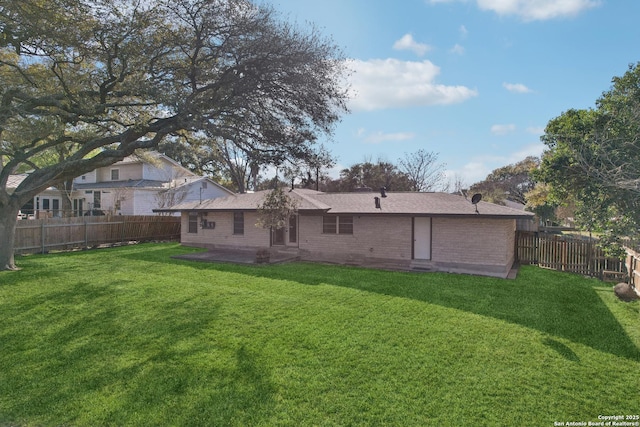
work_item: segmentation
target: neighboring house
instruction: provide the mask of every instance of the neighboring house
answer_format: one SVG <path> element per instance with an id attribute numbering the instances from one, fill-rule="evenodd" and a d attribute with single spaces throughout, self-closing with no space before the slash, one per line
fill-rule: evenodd
<path id="1" fill-rule="evenodd" d="M 287 250 L 298 254 L 303 260 L 361 264 L 375 264 L 392 267 L 479 274 L 506 278 L 514 263 L 516 219 L 534 219 L 531 213 L 483 202 L 474 205 L 462 196 L 440 193 L 387 193 L 386 197 L 373 193 L 325 193 L 303 189 L 295 189 L 286 193 L 297 202 L 297 214 L 291 217 L 287 227 L 277 230 L 267 230 L 255 226 L 258 220 L 257 208 L 261 203 L 266 192 L 242 194 L 200 202 L 184 202 L 166 210 L 182 212 L 181 243 L 187 246 L 210 248 Z"/>
<path id="2" fill-rule="evenodd" d="M 45 209 L 39 208 L 47 216 L 61 216 L 61 200 L 60 191 L 53 187 L 49 187 L 21 209 L 18 219 L 34 219 L 37 215 L 39 213 L 34 210 L 35 206 L 41 206 Z M 12 193 L 22 182 L 29 174 L 24 173 L 22 174 L 10 175 L 7 182 L 7 189 L 9 193 Z"/>
<path id="3" fill-rule="evenodd" d="M 70 196 L 74 216 L 101 213 L 129 215 L 153 215 L 153 209 L 164 208 L 183 202 L 206 200 L 235 194 L 208 178 L 196 175 L 173 160 L 166 156 L 152 151 L 143 157 L 130 156 L 112 165 L 95 170 L 73 179 L 73 189 Z M 62 196 L 56 188 L 50 188 L 34 198 L 32 205 L 24 208 L 23 213 L 33 212 L 36 217 L 51 216 L 62 216 Z M 26 175 L 15 175 L 15 188 Z"/>

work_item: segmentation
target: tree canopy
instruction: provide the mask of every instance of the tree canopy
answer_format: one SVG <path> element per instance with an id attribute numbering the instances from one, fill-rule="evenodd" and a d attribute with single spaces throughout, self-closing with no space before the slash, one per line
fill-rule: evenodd
<path id="1" fill-rule="evenodd" d="M 614 237 L 636 234 L 640 225 L 640 64 L 630 65 L 624 76 L 612 78 L 612 87 L 597 100 L 595 108 L 579 110 L 572 109 L 549 121 L 542 139 L 548 148 L 542 159 L 541 167 L 536 176 L 541 181 L 551 185 L 550 196 L 559 203 L 572 196 L 576 200 L 578 221 L 586 228 Z"/>
<path id="2" fill-rule="evenodd" d="M 286 226 L 290 218 L 295 212 L 298 206 L 296 201 L 286 194 L 282 187 L 279 186 L 268 191 L 258 208 L 258 219 L 257 226 L 267 229 L 280 229 Z"/>
<path id="3" fill-rule="evenodd" d="M 411 191 L 432 191 L 438 186 L 442 185 L 445 179 L 444 171 L 445 167 L 445 163 L 438 163 L 438 153 L 428 151 L 421 149 L 413 153 L 405 153 L 405 156 L 399 160 L 399 168 L 409 179 L 411 186 Z"/>
<path id="4" fill-rule="evenodd" d="M 383 187 L 390 191 L 412 191 L 412 185 L 409 176 L 399 170 L 397 166 L 390 162 L 379 160 L 375 163 L 368 161 L 352 165 L 351 167 L 341 170 L 339 179 L 331 181 L 327 183 L 327 190 L 334 192 L 350 192 L 365 188 L 371 189 L 375 191 Z"/>
<path id="5" fill-rule="evenodd" d="M 313 27 L 299 29 L 282 20 L 272 8 L 243 0 L 158 0 L 150 3 L 133 0 L 5 0 L 0 5 L 0 268 L 14 268 L 13 241 L 16 214 L 21 206 L 45 188 L 123 159 L 138 149 L 155 148 L 165 137 L 188 134 L 217 141 L 230 141 L 237 148 L 275 162 L 285 158 L 303 158 L 313 153 L 317 135 L 332 132 L 334 123 L 346 112 L 347 89 L 342 85 L 346 71 L 341 51 Z M 8 175 L 30 169 L 28 177 L 15 189 L 7 189 Z"/>
<path id="6" fill-rule="evenodd" d="M 360 189 L 370 189 L 376 191 L 383 187 L 390 191 L 433 191 L 440 187 L 445 188 L 444 163 L 438 163 L 438 153 L 428 151 L 424 149 L 411 153 L 405 153 L 404 157 L 398 159 L 397 164 L 381 159 L 374 162 L 369 159 L 341 170 L 339 178 L 334 180 L 326 179 L 324 187 L 325 191 L 342 192 L 356 191 Z M 329 161 L 328 166 L 333 165 Z"/>
<path id="7" fill-rule="evenodd" d="M 535 182 L 532 176 L 532 172 L 539 164 L 539 159 L 530 155 L 522 161 L 495 169 L 482 181 L 474 184 L 469 188 L 470 192 L 477 192 L 482 193 L 484 200 L 499 204 L 504 204 L 505 200 L 510 200 L 517 203 L 526 204 L 526 194 L 535 187 Z"/>

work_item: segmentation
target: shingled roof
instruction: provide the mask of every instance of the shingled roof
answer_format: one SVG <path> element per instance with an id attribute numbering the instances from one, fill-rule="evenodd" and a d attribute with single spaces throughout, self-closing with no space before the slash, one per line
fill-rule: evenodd
<path id="1" fill-rule="evenodd" d="M 297 202 L 297 208 L 300 213 L 311 212 L 322 212 L 330 214 L 379 214 L 441 216 L 476 216 L 510 218 L 533 218 L 533 213 L 485 202 L 481 202 L 475 205 L 463 196 L 444 193 L 398 192 L 387 192 L 385 198 L 378 193 L 369 192 L 341 193 L 326 193 L 305 189 L 295 189 L 286 193 Z M 255 211 L 263 200 L 268 191 L 261 191 L 253 193 L 240 194 L 198 202 L 183 203 L 161 211 Z M 380 209 L 375 206 L 375 197 L 380 198 Z"/>

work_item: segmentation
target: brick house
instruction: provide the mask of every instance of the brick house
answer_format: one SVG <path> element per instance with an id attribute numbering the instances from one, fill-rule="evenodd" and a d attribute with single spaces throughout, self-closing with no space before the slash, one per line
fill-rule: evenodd
<path id="1" fill-rule="evenodd" d="M 288 226 L 277 230 L 267 230 L 255 226 L 258 220 L 257 210 L 266 192 L 241 194 L 198 202 L 181 203 L 168 210 L 181 212 L 182 224 L 181 241 L 182 245 L 202 248 L 256 250 L 269 247 L 272 251 L 289 251 L 297 254 L 301 260 L 385 266 L 389 267 L 477 274 L 501 277 L 507 276 L 514 262 L 516 220 L 532 220 L 534 214 L 481 201 L 475 205 L 462 196 L 443 193 L 389 192 L 384 195 L 375 193 L 324 193 L 306 189 L 293 189 L 287 194 L 297 202 L 297 214 L 291 217 Z"/>

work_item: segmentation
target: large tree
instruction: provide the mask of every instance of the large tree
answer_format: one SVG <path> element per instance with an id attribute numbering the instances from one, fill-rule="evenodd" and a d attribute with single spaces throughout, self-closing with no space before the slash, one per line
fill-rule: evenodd
<path id="1" fill-rule="evenodd" d="M 632 65 L 622 77 L 613 77 L 612 87 L 597 100 L 595 108 L 582 110 L 568 110 L 549 122 L 542 139 L 547 146 L 537 178 L 551 185 L 552 195 L 559 202 L 571 195 L 576 199 L 578 221 L 585 227 L 607 234 L 614 238 L 624 234 L 636 233 L 640 224 L 640 64 Z"/>
<path id="2" fill-rule="evenodd" d="M 383 160 L 379 160 L 375 163 L 368 161 L 352 165 L 352 166 L 341 171 L 339 179 L 329 182 L 327 186 L 327 191 L 344 192 L 357 191 L 365 188 L 376 191 L 383 187 L 390 191 L 412 191 L 412 184 L 408 175 L 401 171 L 392 163 Z"/>
<path id="3" fill-rule="evenodd" d="M 445 163 L 438 163 L 438 153 L 428 151 L 421 149 L 413 153 L 406 153 L 404 157 L 399 160 L 399 169 L 408 177 L 411 184 L 411 191 L 432 191 L 438 187 L 442 187 L 445 180 Z"/>
<path id="4" fill-rule="evenodd" d="M 537 157 L 530 156 L 518 162 L 498 168 L 494 170 L 482 181 L 474 184 L 470 187 L 469 191 L 473 193 L 477 192 L 482 194 L 484 200 L 503 205 L 506 199 L 517 203 L 526 204 L 526 194 L 535 187 L 535 182 L 532 176 L 532 172 L 538 167 L 540 161 Z"/>
<path id="5" fill-rule="evenodd" d="M 13 253 L 16 219 L 19 208 L 47 187 L 120 160 L 137 150 L 156 147 L 165 137 L 183 132 L 202 133 L 209 137 L 232 142 L 243 149 L 271 158 L 304 157 L 311 152 L 317 133 L 331 133 L 334 124 L 346 110 L 347 91 L 342 85 L 345 69 L 342 54 L 331 41 L 324 38 L 313 27 L 303 30 L 293 27 L 281 19 L 272 8 L 256 5 L 247 0 L 160 0 L 149 2 L 134 0 L 4 0 L 0 5 L 0 269 L 15 269 Z M 14 192 L 7 188 L 8 176 L 24 168 L 33 170 Z M 35 161 L 39 156 L 65 152 L 64 159 L 43 165 Z"/>

